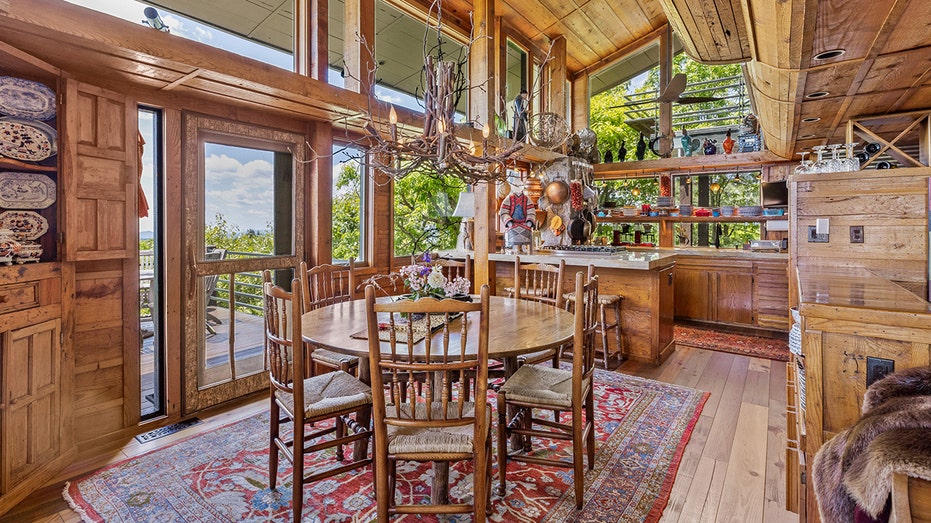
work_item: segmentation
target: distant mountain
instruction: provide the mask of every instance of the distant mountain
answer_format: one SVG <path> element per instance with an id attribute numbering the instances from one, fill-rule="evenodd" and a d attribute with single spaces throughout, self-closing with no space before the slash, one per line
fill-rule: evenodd
<path id="1" fill-rule="evenodd" d="M 140 240 L 149 240 L 154 238 L 154 232 L 152 231 L 140 231 L 140 232 L 139 236 Z"/>

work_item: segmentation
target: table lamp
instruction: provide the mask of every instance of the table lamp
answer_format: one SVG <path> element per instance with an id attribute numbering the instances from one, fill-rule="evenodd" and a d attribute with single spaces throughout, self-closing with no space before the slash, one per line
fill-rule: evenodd
<path id="1" fill-rule="evenodd" d="M 457 204 L 452 216 L 463 218 L 461 222 L 460 231 L 457 240 L 457 250 L 463 250 L 472 251 L 474 247 L 472 236 L 473 235 L 474 225 L 473 219 L 474 215 L 474 193 L 468 191 L 460 192 Z"/>

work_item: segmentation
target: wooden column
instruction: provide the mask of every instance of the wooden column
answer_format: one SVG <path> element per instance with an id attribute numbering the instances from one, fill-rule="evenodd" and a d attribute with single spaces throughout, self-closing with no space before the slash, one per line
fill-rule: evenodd
<path id="1" fill-rule="evenodd" d="M 326 122 L 313 122 L 308 127 L 308 138 L 312 148 L 318 155 L 311 165 L 308 184 L 310 197 L 305 199 L 305 229 L 308 240 L 304 242 L 305 248 L 304 259 L 311 265 L 330 262 L 332 258 L 332 188 L 333 180 L 331 152 L 333 144 L 332 124 Z"/>
<path id="2" fill-rule="evenodd" d="M 370 76 L 375 67 L 374 60 L 375 29 L 374 22 L 374 0 L 346 0 L 344 15 L 344 39 L 345 89 L 366 94 L 375 81 Z M 325 39 L 325 34 L 320 36 Z"/>
<path id="3" fill-rule="evenodd" d="M 480 127 L 489 122 L 494 129 L 494 121 L 497 93 L 495 89 L 496 84 L 493 79 L 497 76 L 503 76 L 503 64 L 498 64 L 497 56 L 501 38 L 500 33 L 494 29 L 501 27 L 495 20 L 494 0 L 474 0 L 473 5 L 473 35 L 475 39 L 469 57 L 469 81 L 472 86 L 485 85 L 486 89 L 473 89 L 470 93 L 469 101 L 470 107 L 469 116 Z M 474 282 L 477 290 L 484 284 L 491 284 L 494 276 L 494 268 L 488 260 L 488 254 L 495 251 L 496 212 L 494 184 L 478 183 L 474 189 L 475 196 L 474 253 Z M 496 75 L 495 65 L 499 66 L 500 75 Z"/>
<path id="4" fill-rule="evenodd" d="M 567 76 L 566 53 L 566 38 L 561 35 L 552 40 L 551 59 L 546 67 L 547 74 L 546 97 L 547 104 L 543 111 L 552 112 L 564 118 L 567 118 L 566 109 L 566 82 Z"/>
<path id="5" fill-rule="evenodd" d="M 294 0 L 294 17 L 295 21 L 294 34 L 294 49 L 295 71 L 302 75 L 308 76 L 326 82 L 328 71 L 328 0 Z"/>
<path id="6" fill-rule="evenodd" d="M 672 36 L 671 29 L 668 25 L 666 29 L 660 36 L 660 61 L 659 65 L 660 79 L 659 84 L 661 93 L 665 90 L 671 80 L 672 62 Z M 672 102 L 659 103 L 659 128 L 660 140 L 658 149 L 661 157 L 667 157 L 671 149 L 672 138 L 674 134 L 672 127 Z"/>
<path id="7" fill-rule="evenodd" d="M 590 86 L 588 73 L 586 73 L 573 80 L 572 84 L 571 101 L 571 130 L 577 130 L 589 127 L 590 113 L 590 99 L 589 92 Z"/>

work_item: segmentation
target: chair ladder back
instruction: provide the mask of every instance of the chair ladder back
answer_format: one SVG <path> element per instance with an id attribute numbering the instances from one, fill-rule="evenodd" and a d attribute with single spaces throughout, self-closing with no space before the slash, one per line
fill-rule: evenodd
<path id="1" fill-rule="evenodd" d="M 573 354 L 573 369 L 580 369 L 583 376 L 592 373 L 595 363 L 595 335 L 597 330 L 599 318 L 598 276 L 591 276 L 586 279 L 581 271 L 576 273 L 576 285 L 575 330 Z"/>
<path id="2" fill-rule="evenodd" d="M 465 413 L 466 397 L 485 398 L 487 393 L 487 332 L 488 288 L 483 286 L 483 300 L 477 303 L 427 298 L 375 304 L 375 288 L 369 285 L 365 291 L 367 303 L 372 384 L 373 391 L 384 390 L 387 384 L 389 397 L 395 408 L 389 410 L 383 394 L 372 394 L 376 411 L 383 412 L 386 425 L 407 425 L 445 427 L 473 425 L 477 414 L 484 413 L 484 402 L 471 413 Z M 480 327 L 479 340 L 470 340 L 468 333 L 468 325 L 477 321 Z M 387 328 L 390 333 L 388 341 L 380 342 L 378 334 L 379 325 Z M 414 393 L 418 384 L 418 377 L 423 380 L 423 399 Z M 401 386 L 407 389 L 405 404 L 397 403 L 397 398 L 405 397 L 401 392 Z M 417 314 L 425 314 L 422 320 L 408 321 L 403 315 L 408 318 Z M 469 379 L 470 372 L 485 378 L 476 380 Z M 470 342 L 478 348 L 474 353 L 469 355 Z M 389 382 L 384 384 L 385 376 L 389 377 Z"/>
<path id="3" fill-rule="evenodd" d="M 473 283 L 471 271 L 472 260 L 470 255 L 467 255 L 464 261 L 441 259 L 436 262 L 442 269 L 445 277 L 450 281 L 455 279 L 461 277 Z"/>
<path id="4" fill-rule="evenodd" d="M 562 307 L 563 303 L 563 289 L 565 269 L 565 260 L 560 260 L 558 265 L 535 263 L 521 265 L 519 256 L 515 256 L 514 294 L 516 298 L 543 302 Z"/>
<path id="5" fill-rule="evenodd" d="M 354 260 L 350 259 L 347 265 L 323 264 L 308 268 L 306 262 L 301 262 L 299 272 L 304 291 L 303 296 L 307 311 L 350 300 L 352 299 L 355 286 L 354 269 Z"/>
<path id="6" fill-rule="evenodd" d="M 298 350 L 295 350 L 295 340 L 301 340 L 301 321 L 300 302 L 295 304 L 294 300 L 301 300 L 301 281 L 296 277 L 292 282 L 292 291 L 288 292 L 268 281 L 264 283 L 263 291 L 266 334 L 266 363 L 268 367 L 270 380 L 277 389 L 295 395 L 295 405 L 303 401 L 303 387 L 294 387 L 294 383 L 303 383 L 303 342 L 297 341 Z"/>

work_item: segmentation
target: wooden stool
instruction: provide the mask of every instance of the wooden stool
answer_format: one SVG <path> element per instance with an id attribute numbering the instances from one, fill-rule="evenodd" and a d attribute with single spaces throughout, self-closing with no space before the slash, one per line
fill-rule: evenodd
<path id="1" fill-rule="evenodd" d="M 599 309 L 599 316 L 596 331 L 601 336 L 602 344 L 601 352 L 603 357 L 604 368 L 608 370 L 608 361 L 612 355 L 616 354 L 619 362 L 623 361 L 624 348 L 621 323 L 622 323 L 621 303 L 623 296 L 612 294 L 598 294 Z M 617 349 L 616 353 L 609 353 L 607 333 L 611 330 L 615 330 Z M 568 293 L 563 295 L 567 310 L 574 311 L 575 293 Z M 608 325 L 606 311 L 609 307 L 613 309 L 614 315 L 614 322 Z M 588 280 L 595 276 L 595 265 L 588 265 Z"/>

